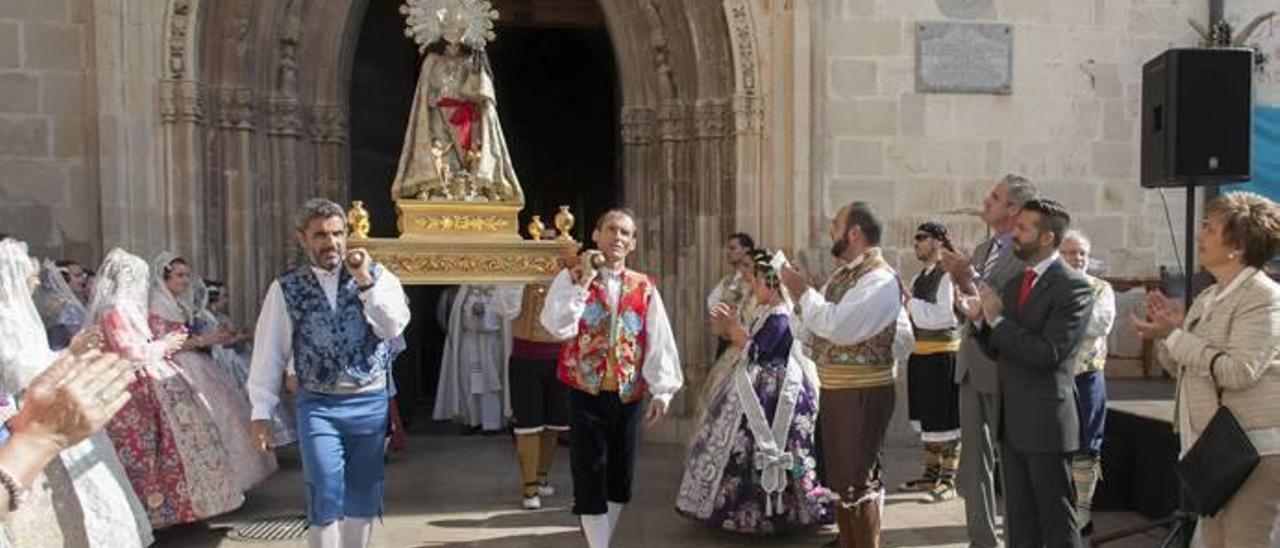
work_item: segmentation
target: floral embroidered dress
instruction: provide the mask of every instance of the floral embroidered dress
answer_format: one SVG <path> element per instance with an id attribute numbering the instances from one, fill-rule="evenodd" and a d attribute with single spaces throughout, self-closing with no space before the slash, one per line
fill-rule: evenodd
<path id="1" fill-rule="evenodd" d="M 102 332 L 104 350 L 116 353 L 134 364 L 135 378 L 128 389 L 132 397 L 108 424 L 107 429 L 135 493 L 141 501 L 153 527 L 158 528 L 195 521 L 231 511 L 243 503 L 243 495 L 229 479 L 236 475 L 221 439 L 208 404 L 192 386 L 190 380 L 166 358 L 167 342 L 153 337 L 147 323 L 148 266 L 145 261 L 119 249 L 113 249 L 104 260 L 93 288 L 89 318 Z"/>
<path id="2" fill-rule="evenodd" d="M 242 491 L 247 491 L 265 480 L 278 466 L 273 452 L 260 452 L 250 432 L 250 405 L 245 387 L 236 387 L 236 381 L 230 372 L 216 364 L 208 353 L 202 350 L 184 350 L 173 354 L 172 362 L 190 381 L 193 387 L 208 402 L 222 441 L 235 472 L 235 486 Z M 191 333 L 196 317 L 190 288 L 184 294 L 181 300 L 168 289 L 163 273 L 179 259 L 176 255 L 166 252 L 160 254 L 152 264 L 148 322 L 151 330 L 158 339 L 174 332 Z"/>
<path id="3" fill-rule="evenodd" d="M 250 407 L 246 390 L 237 388 L 235 381 L 229 372 L 215 363 L 209 355 L 201 351 L 186 350 L 178 352 L 173 356 L 173 362 L 191 381 L 194 387 L 207 401 L 210 406 L 224 446 L 235 469 L 236 486 L 242 491 L 247 491 L 261 483 L 277 469 L 277 462 L 273 452 L 258 451 L 249 429 Z M 149 318 L 151 328 L 158 337 L 175 332 L 188 330 L 185 324 L 173 322 L 153 314 Z"/>
<path id="4" fill-rule="evenodd" d="M 676 505 L 679 514 L 724 530 L 762 536 L 807 529 L 831 523 L 834 516 L 827 492 L 817 482 L 813 449 L 818 407 L 816 377 L 793 341 L 786 306 L 776 306 L 757 316 L 751 326 L 751 340 L 737 365 L 710 388 L 707 409 L 692 442 Z M 790 414 L 790 420 L 776 420 L 779 413 Z"/>
<path id="5" fill-rule="evenodd" d="M 153 526 L 159 528 L 196 521 L 234 510 L 244 502 L 243 494 L 236 484 L 228 479 L 236 477 L 236 471 L 224 446 L 209 404 L 172 360 L 166 359 L 163 340 L 151 340 L 147 326 L 114 308 L 103 313 L 100 323 L 107 349 L 137 362 L 136 380 L 128 387 L 132 398 L 108 425 L 108 430 L 136 493 L 143 502 Z"/>

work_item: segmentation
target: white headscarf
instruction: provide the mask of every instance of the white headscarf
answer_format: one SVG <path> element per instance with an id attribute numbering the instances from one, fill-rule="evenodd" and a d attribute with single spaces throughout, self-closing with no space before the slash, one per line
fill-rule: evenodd
<path id="1" fill-rule="evenodd" d="M 194 318 L 194 309 L 192 305 L 191 291 L 190 287 L 180 295 L 174 295 L 167 287 L 164 277 L 165 270 L 182 257 L 168 251 L 160 253 L 151 263 L 151 285 L 149 303 L 149 312 L 168 321 L 189 324 Z"/>
<path id="2" fill-rule="evenodd" d="M 46 327 L 50 328 L 56 325 L 72 323 L 78 325 L 83 325 L 87 317 L 87 308 L 74 293 L 64 277 L 62 270 L 53 261 L 45 260 L 42 266 L 40 274 L 40 285 L 35 294 L 34 299 Z"/>
<path id="3" fill-rule="evenodd" d="M 148 264 L 140 258 L 116 247 L 110 251 L 98 271 L 93 287 L 89 310 L 89 321 L 95 325 L 99 325 L 108 310 L 115 309 L 150 338 L 151 334 L 147 318 L 148 276 Z"/>
<path id="4" fill-rule="evenodd" d="M 204 328 L 209 332 L 217 332 L 221 327 L 219 317 L 209 308 L 210 298 L 210 292 L 208 286 L 202 278 L 195 277 L 192 283 L 189 293 L 192 299 L 190 304 L 193 311 L 193 318 Z"/>
<path id="5" fill-rule="evenodd" d="M 26 244 L 8 237 L 0 242 L 0 390 L 7 393 L 18 393 L 37 375 L 52 363 L 55 355 L 50 349 L 43 323 L 33 301 L 28 281 L 38 266 L 28 253 Z"/>

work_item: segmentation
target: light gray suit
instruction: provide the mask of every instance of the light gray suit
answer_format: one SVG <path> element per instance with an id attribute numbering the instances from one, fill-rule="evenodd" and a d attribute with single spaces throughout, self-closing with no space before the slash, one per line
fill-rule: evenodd
<path id="1" fill-rule="evenodd" d="M 998 547 L 995 520 L 997 511 L 994 484 L 995 456 L 992 427 L 998 423 L 1000 415 L 999 386 L 995 361 L 985 353 L 975 336 L 977 329 L 973 324 L 966 324 L 957 358 L 956 380 L 960 387 L 960 418 L 962 437 L 958 488 L 965 501 L 968 536 L 972 547 Z M 1013 255 L 1011 239 L 999 251 L 994 262 L 981 281 L 997 290 L 1022 273 L 1028 265 Z M 972 256 L 973 267 L 981 275 L 996 240 L 994 236 L 978 245 Z"/>

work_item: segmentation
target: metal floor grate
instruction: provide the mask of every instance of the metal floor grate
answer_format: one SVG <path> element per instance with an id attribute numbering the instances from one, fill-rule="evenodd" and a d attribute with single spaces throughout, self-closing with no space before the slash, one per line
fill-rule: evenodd
<path id="1" fill-rule="evenodd" d="M 307 521 L 304 515 L 281 515 L 262 518 L 235 526 L 225 537 L 230 540 L 243 542 L 256 541 L 271 541 L 298 540 L 304 537 L 307 527 Z"/>

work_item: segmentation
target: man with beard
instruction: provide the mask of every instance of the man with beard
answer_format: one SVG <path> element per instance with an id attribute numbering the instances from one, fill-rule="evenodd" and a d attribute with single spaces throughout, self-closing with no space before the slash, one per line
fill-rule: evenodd
<path id="1" fill-rule="evenodd" d="M 916 342 L 908 363 L 908 412 L 910 421 L 920 432 L 925 451 L 926 466 L 923 476 L 901 486 L 900 490 L 928 494 L 934 503 L 954 499 L 960 447 L 959 394 L 954 378 L 956 355 L 960 341 L 954 305 L 954 286 L 950 277 L 939 264 L 943 249 L 953 250 L 946 227 L 936 222 L 925 222 L 918 227 L 914 239 L 914 249 L 917 257 L 924 265 L 922 271 L 910 282 L 911 297 L 907 304 Z"/>
<path id="2" fill-rule="evenodd" d="M 631 488 L 641 413 L 650 427 L 663 417 L 671 400 L 684 383 L 672 329 L 656 285 L 647 275 L 626 268 L 626 258 L 635 248 L 636 227 L 633 216 L 624 209 L 610 209 L 599 218 L 591 236 L 598 249 L 585 252 L 578 265 L 560 272 L 550 286 L 539 321 L 553 338 L 562 342 L 557 378 L 570 388 L 571 465 L 574 489 L 573 513 L 579 515 L 589 548 L 607 548 L 624 505 L 631 500 Z M 651 394 L 645 411 L 644 395 Z"/>
<path id="3" fill-rule="evenodd" d="M 995 548 L 998 544 L 996 533 L 996 500 L 994 486 L 996 455 L 992 439 L 995 434 L 994 426 L 999 415 L 1000 399 L 994 361 L 983 352 L 974 336 L 977 330 L 973 324 L 967 324 L 962 331 L 961 344 L 957 357 L 956 376 L 960 394 L 961 453 L 958 481 L 959 494 L 964 498 L 969 542 L 974 548 Z M 1012 254 L 1012 234 L 1015 218 L 1022 205 L 1035 197 L 1036 189 L 1030 180 L 1010 173 L 997 182 L 983 202 L 982 218 L 993 233 L 991 237 L 977 246 L 972 257 L 946 250 L 942 254 L 943 267 L 951 274 L 956 286 L 966 295 L 977 296 L 976 280 L 981 280 L 993 287 L 1002 287 L 1020 273 L 1026 265 Z"/>
<path id="4" fill-rule="evenodd" d="M 1043 198 L 1026 202 L 1016 218 L 1012 241 L 1014 254 L 1028 265 L 1021 276 L 998 289 L 984 284 L 979 287 L 981 316 L 970 316 L 981 324 L 977 339 L 996 360 L 1002 403 L 996 430 L 1001 444 L 1002 474 L 1007 512 L 1007 538 L 1009 546 L 1081 546 L 1081 539 L 1076 522 L 1072 459 L 1080 444 L 1074 377 L 1076 352 L 1088 326 L 1093 305 L 1093 289 L 1087 279 L 1061 261 L 1058 249 L 1071 218 L 1058 203 Z M 970 315 L 975 307 L 971 301 L 964 306 Z"/>
<path id="5" fill-rule="evenodd" d="M 298 442 L 308 489 L 308 544 L 314 548 L 367 547 L 372 533 L 372 519 L 382 514 L 383 471 L 387 425 L 390 369 L 399 347 L 393 343 L 411 320 L 407 300 L 398 278 L 374 261 L 364 249 L 346 250 L 347 220 L 342 208 L 329 200 L 313 199 L 304 204 L 297 221 L 297 238 L 310 261 L 280 276 L 270 285 L 257 323 L 248 389 L 252 406 L 251 430 L 261 450 L 267 451 L 272 441 L 271 411 L 277 406 L 286 364 L 292 360 L 298 386 L 296 397 Z"/>
<path id="6" fill-rule="evenodd" d="M 896 274 L 882 256 L 879 246 L 883 224 L 865 202 L 854 202 L 840 209 L 829 228 L 833 254 L 841 264 L 821 291 L 815 290 L 802 274 L 789 268 L 782 272 L 782 283 L 799 305 L 799 318 L 813 338 L 812 356 L 817 365 L 821 387 L 819 425 L 827 485 L 840 499 L 837 510 L 840 547 L 879 547 L 883 493 L 880 452 L 895 404 L 895 365 L 905 354 L 900 337 L 910 338 L 910 328 L 903 309 L 903 294 Z"/>

